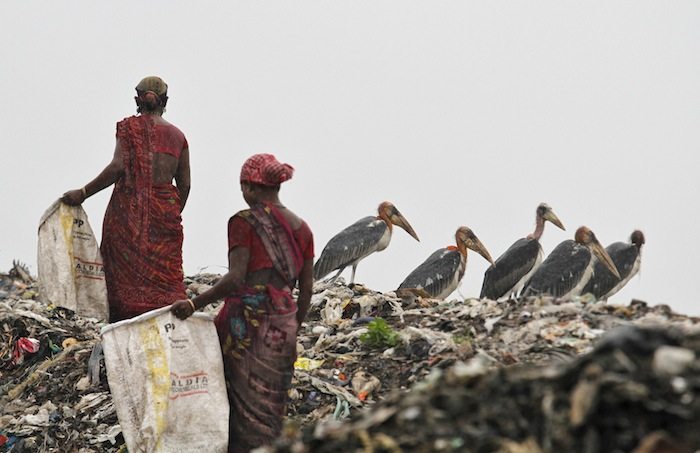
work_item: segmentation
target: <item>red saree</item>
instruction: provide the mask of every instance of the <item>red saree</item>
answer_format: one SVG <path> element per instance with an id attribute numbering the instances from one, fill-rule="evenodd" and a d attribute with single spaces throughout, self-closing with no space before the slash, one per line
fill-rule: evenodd
<path id="1" fill-rule="evenodd" d="M 176 187 L 171 184 L 153 185 L 152 180 L 152 152 L 165 152 L 179 156 L 180 150 L 163 151 L 178 142 L 183 148 L 187 146 L 182 133 L 173 126 L 156 126 L 149 115 L 129 117 L 117 124 L 117 136 L 126 173 L 116 184 L 105 214 L 101 247 L 104 264 L 110 311 L 110 321 L 114 322 L 133 317 L 156 308 L 171 304 L 175 300 L 186 298 L 182 266 L 182 249 L 183 235 L 180 212 L 180 198 Z M 156 127 L 168 129 L 156 131 Z"/>
<path id="2" fill-rule="evenodd" d="M 271 285 L 246 288 L 228 298 L 215 320 L 222 350 L 230 405 L 229 452 L 247 452 L 254 448 L 269 444 L 280 434 L 286 410 L 287 394 L 293 375 L 293 365 L 296 358 L 297 307 L 291 292 L 305 260 L 313 257 L 313 242 L 311 232 L 305 223 L 294 232 L 278 210 L 272 206 L 266 205 L 239 212 L 229 222 L 229 247 L 243 246 L 250 249 L 248 272 L 263 268 L 274 268 L 288 283 L 288 287 L 277 289 Z"/>

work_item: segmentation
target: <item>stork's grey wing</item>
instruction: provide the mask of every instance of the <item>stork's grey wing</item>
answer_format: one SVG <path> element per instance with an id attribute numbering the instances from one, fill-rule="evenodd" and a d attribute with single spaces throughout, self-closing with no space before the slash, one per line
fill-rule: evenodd
<path id="1" fill-rule="evenodd" d="M 539 242 L 535 239 L 522 238 L 517 241 L 498 258 L 493 265 L 488 268 L 485 273 L 480 298 L 488 298 L 494 300 L 508 294 L 519 281 L 532 269 L 536 262 L 541 249 Z"/>
<path id="2" fill-rule="evenodd" d="M 605 265 L 601 262 L 597 261 L 594 268 L 594 274 L 582 292 L 582 294 L 591 293 L 598 299 L 604 296 L 608 293 L 631 273 L 640 250 L 633 244 L 621 242 L 616 242 L 607 247 L 606 250 L 612 259 L 620 275 L 620 279 L 613 275 Z"/>
<path id="3" fill-rule="evenodd" d="M 620 275 L 620 281 L 628 277 L 634 268 L 635 263 L 639 254 L 639 250 L 636 245 L 621 242 L 612 244 L 606 249 L 611 257 Z"/>
<path id="4" fill-rule="evenodd" d="M 399 289 L 404 289 L 421 288 L 433 297 L 437 296 L 441 293 L 454 281 L 455 275 L 458 271 L 461 261 L 461 254 L 456 250 L 451 250 L 442 248 L 436 251 L 420 265 L 409 274 L 399 286 Z"/>
<path id="5" fill-rule="evenodd" d="M 587 247 L 581 245 L 572 240 L 567 240 L 558 245 L 543 262 L 523 289 L 523 295 L 527 296 L 544 294 L 558 297 L 566 294 L 573 289 L 583 276 L 590 262 L 591 254 Z"/>
<path id="6" fill-rule="evenodd" d="M 374 251 L 387 228 L 386 222 L 370 216 L 360 220 L 343 230 L 331 239 L 324 248 L 319 258 L 314 265 L 314 277 L 319 280 L 334 270 L 344 268 Z"/>

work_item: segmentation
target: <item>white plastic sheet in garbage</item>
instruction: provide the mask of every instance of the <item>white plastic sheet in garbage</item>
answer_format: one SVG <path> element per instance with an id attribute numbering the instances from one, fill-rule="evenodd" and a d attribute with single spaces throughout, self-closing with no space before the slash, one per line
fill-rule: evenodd
<path id="1" fill-rule="evenodd" d="M 41 218 L 38 233 L 38 269 L 40 298 L 45 302 L 69 309 L 82 316 L 96 318 L 100 320 L 108 320 L 108 305 L 103 263 L 99 248 L 85 212 L 81 206 L 69 206 L 58 200 L 49 207 Z"/>
<path id="2" fill-rule="evenodd" d="M 163 307 L 133 318 L 103 327 L 101 331 L 108 381 L 123 434 L 129 452 L 227 452 L 229 407 L 224 376 L 222 355 L 212 315 L 196 313 L 183 322 L 170 313 L 170 307 Z"/>

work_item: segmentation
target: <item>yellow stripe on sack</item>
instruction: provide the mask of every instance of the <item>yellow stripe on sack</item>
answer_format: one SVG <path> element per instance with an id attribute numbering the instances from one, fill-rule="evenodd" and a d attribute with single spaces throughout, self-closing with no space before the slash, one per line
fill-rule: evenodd
<path id="1" fill-rule="evenodd" d="M 60 202 L 59 213 L 59 218 L 63 233 L 65 242 L 69 256 L 71 265 L 71 270 L 74 280 L 75 278 L 75 267 L 73 247 L 73 234 L 74 216 L 71 208 Z"/>
<path id="2" fill-rule="evenodd" d="M 169 367 L 167 362 L 164 343 L 159 331 L 159 327 L 155 318 L 139 322 L 139 333 L 144 351 L 149 374 L 149 382 L 153 403 L 153 408 L 156 424 L 156 429 L 155 436 L 157 440 L 155 450 L 160 450 L 162 441 L 162 434 L 165 430 L 166 426 L 166 414 L 171 383 Z"/>

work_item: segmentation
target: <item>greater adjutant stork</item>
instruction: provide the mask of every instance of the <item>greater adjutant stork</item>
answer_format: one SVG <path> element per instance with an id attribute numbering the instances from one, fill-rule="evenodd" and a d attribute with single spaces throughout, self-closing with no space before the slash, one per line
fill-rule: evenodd
<path id="1" fill-rule="evenodd" d="M 599 262 L 595 264 L 593 277 L 589 281 L 585 288 L 582 290 L 582 294 L 591 293 L 598 299 L 606 299 L 614 295 L 632 279 L 639 271 L 641 260 L 641 248 L 645 241 L 645 237 L 641 231 L 635 230 L 630 237 L 630 243 L 616 242 L 606 247 L 606 251 L 612 259 L 620 275 L 620 279 L 618 279 L 604 266 Z"/>
<path id="2" fill-rule="evenodd" d="M 352 274 L 350 284 L 354 283 L 356 269 L 359 262 L 372 253 L 384 250 L 390 243 L 394 224 L 403 229 L 419 242 L 419 238 L 409 223 L 392 203 L 385 201 L 378 206 L 378 216 L 369 216 L 359 220 L 336 235 L 328 242 L 314 266 L 314 279 L 321 279 L 334 270 L 339 270 L 333 279 L 337 278 L 347 266 L 352 266 Z"/>
<path id="3" fill-rule="evenodd" d="M 543 257 L 543 251 L 539 242 L 544 230 L 545 221 L 549 221 L 564 231 L 564 226 L 552 210 L 550 206 L 542 202 L 536 209 L 536 226 L 534 232 L 526 237 L 518 240 L 507 249 L 485 272 L 480 298 L 487 298 L 495 300 L 517 294 L 541 264 Z"/>
<path id="4" fill-rule="evenodd" d="M 579 295 L 592 276 L 596 256 L 612 273 L 617 279 L 621 278 L 612 260 L 589 228 L 582 226 L 576 232 L 574 240 L 567 240 L 559 244 L 549 255 L 525 285 L 523 292 L 523 296 L 542 295 L 549 295 L 561 298 L 573 297 Z"/>
<path id="5" fill-rule="evenodd" d="M 405 290 L 414 291 L 420 294 L 426 294 L 432 298 L 443 299 L 450 295 L 457 287 L 465 273 L 467 261 L 467 248 L 478 253 L 493 265 L 493 261 L 488 251 L 469 227 L 461 226 L 456 233 L 456 246 L 449 246 L 436 251 L 425 261 L 408 275 L 397 290 Z"/>

